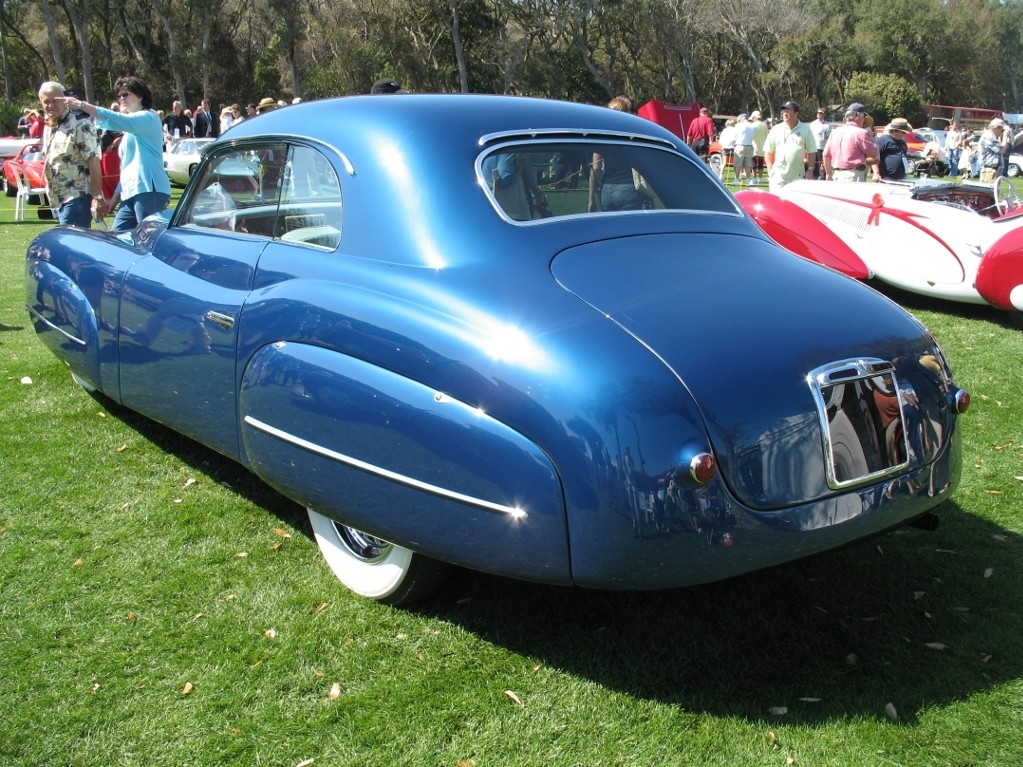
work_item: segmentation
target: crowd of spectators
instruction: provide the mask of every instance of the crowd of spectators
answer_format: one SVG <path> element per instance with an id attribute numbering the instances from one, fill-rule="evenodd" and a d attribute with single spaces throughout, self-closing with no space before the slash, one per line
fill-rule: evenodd
<path id="1" fill-rule="evenodd" d="M 730 166 L 733 170 L 733 183 L 741 187 L 759 185 L 766 174 L 770 184 L 769 161 L 765 163 L 765 144 L 770 131 L 787 124 L 783 132 L 790 142 L 802 141 L 804 125 L 813 137 L 813 151 L 807 149 L 805 177 L 845 182 L 892 180 L 904 180 L 908 175 L 977 178 L 986 183 L 1010 172 L 1010 155 L 1023 147 L 1023 127 L 1016 130 L 1002 118 L 992 119 L 982 131 L 965 130 L 953 121 L 946 131 L 915 130 L 904 117 L 896 117 L 883 127 L 876 127 L 864 104 L 854 102 L 841 112 L 841 123 L 828 120 L 829 109 L 818 107 L 813 122 L 801 123 L 797 105 L 790 101 L 781 107 L 781 120 L 764 119 L 758 110 L 725 119 L 719 131 L 712 133 L 709 140 L 720 147 L 719 177 Z M 708 111 L 702 108 L 699 116 L 692 121 L 686 135 L 687 143 L 705 160 L 717 150 L 707 150 L 706 128 L 703 123 Z M 786 162 L 784 168 L 789 181 L 804 175 L 796 166 Z M 798 151 L 794 151 L 791 161 L 796 163 Z"/>

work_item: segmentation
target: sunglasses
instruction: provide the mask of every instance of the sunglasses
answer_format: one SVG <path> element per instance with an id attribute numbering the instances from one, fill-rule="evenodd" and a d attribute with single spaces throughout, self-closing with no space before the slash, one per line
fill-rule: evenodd
<path id="1" fill-rule="evenodd" d="M 127 92 L 121 92 L 117 94 L 117 97 L 120 101 L 120 99 L 125 99 L 135 94 L 125 91 Z"/>

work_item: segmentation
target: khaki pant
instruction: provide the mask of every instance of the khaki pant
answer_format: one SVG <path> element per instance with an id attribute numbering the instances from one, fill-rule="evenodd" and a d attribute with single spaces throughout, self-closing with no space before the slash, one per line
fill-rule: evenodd
<path id="1" fill-rule="evenodd" d="M 838 182 L 852 183 L 855 182 L 864 182 L 866 179 L 866 170 L 846 170 L 834 169 L 832 173 L 832 180 Z"/>

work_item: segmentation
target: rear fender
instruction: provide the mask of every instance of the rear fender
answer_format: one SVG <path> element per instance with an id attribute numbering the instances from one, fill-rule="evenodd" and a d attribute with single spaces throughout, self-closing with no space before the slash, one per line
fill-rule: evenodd
<path id="1" fill-rule="evenodd" d="M 1023 310 L 1023 228 L 1016 228 L 1001 237 L 987 250 L 978 267 L 975 286 L 979 294 L 990 304 L 1004 310 Z"/>
<path id="2" fill-rule="evenodd" d="M 824 265 L 856 279 L 866 279 L 874 275 L 857 255 L 821 221 L 794 203 L 782 199 L 771 193 L 746 190 L 735 193 L 735 198 L 767 235 L 782 247 L 799 256 Z"/>
<path id="3" fill-rule="evenodd" d="M 330 349 L 298 343 L 279 343 L 259 349 L 245 371 L 240 401 L 245 459 L 257 475 L 296 501 L 348 525 L 426 555 L 474 569 L 512 577 L 563 584 L 571 583 L 564 499 L 559 476 L 547 455 L 534 442 L 481 411 L 406 377 Z"/>

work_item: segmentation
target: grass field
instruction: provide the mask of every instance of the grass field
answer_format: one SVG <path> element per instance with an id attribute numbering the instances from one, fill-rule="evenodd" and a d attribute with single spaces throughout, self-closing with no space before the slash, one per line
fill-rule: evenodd
<path id="1" fill-rule="evenodd" d="M 975 404 L 962 423 L 965 442 L 964 478 L 935 533 L 910 528 L 836 553 L 720 584 L 663 593 L 603 593 L 544 587 L 464 572 L 421 610 L 403 611 L 361 600 L 342 590 L 322 563 L 302 509 L 266 488 L 235 464 L 109 402 L 86 395 L 35 338 L 24 309 L 23 267 L 26 244 L 47 222 L 12 223 L 11 200 L 0 199 L 0 454 L 4 487 L 0 507 L 0 766 L 13 767 L 443 765 L 448 767 L 750 765 L 1019 767 L 1023 762 L 1023 423 L 1023 335 L 999 312 L 891 293 L 933 330 Z"/>

